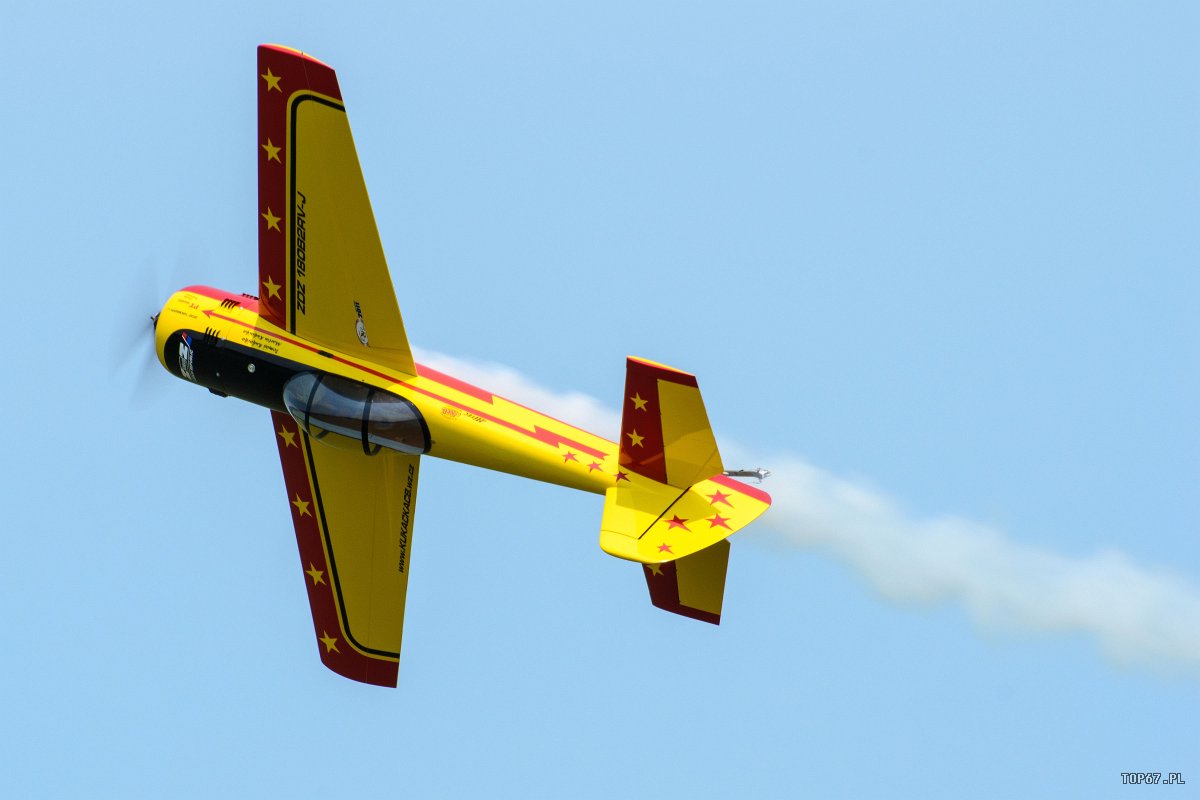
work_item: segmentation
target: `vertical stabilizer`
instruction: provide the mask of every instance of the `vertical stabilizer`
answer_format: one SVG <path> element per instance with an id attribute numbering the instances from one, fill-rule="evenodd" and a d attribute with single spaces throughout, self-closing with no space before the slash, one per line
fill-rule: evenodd
<path id="1" fill-rule="evenodd" d="M 695 376 L 648 360 L 628 357 L 627 373 L 618 461 L 622 467 L 644 477 L 685 490 L 696 482 L 723 472 L 723 466 Z"/>

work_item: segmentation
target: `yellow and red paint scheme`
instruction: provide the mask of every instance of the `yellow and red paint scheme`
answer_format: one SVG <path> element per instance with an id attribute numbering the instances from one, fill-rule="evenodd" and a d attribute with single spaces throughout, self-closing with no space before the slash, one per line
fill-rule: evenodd
<path id="1" fill-rule="evenodd" d="M 688 485 L 687 480 L 714 466 L 707 458 L 672 458 L 673 442 L 659 412 L 664 395 L 682 385 L 698 393 L 694 376 L 638 359 L 629 360 L 621 445 L 417 363 L 412 376 L 369 362 L 358 355 L 336 352 L 291 335 L 261 316 L 257 298 L 194 285 L 172 295 L 156 322 L 156 350 L 162 365 L 176 376 L 202 384 L 218 395 L 238 397 L 270 408 L 322 662 L 338 673 L 368 683 L 395 686 L 400 648 L 373 647 L 353 635 L 343 594 L 354 584 L 331 564 L 336 544 L 320 487 L 332 471 L 326 468 L 318 480 L 316 460 L 347 457 L 343 450 L 315 445 L 283 406 L 282 388 L 291 377 L 304 372 L 330 374 L 386 391 L 412 402 L 427 426 L 430 455 L 606 496 L 600 543 L 609 554 L 642 563 L 652 602 L 661 609 L 718 624 L 729 549 L 726 538 L 761 514 L 771 504 L 768 494 L 717 472 Z M 351 455 L 340 470 L 356 487 L 376 478 L 362 454 Z M 415 516 L 415 455 L 405 498 L 405 515 Z M 402 622 L 403 590 L 391 599 L 399 605 L 398 627 Z M 682 474 L 682 487 L 661 480 Z M 397 486 L 406 478 L 400 469 Z M 406 520 L 404 536 L 412 535 Z"/>
<path id="2" fill-rule="evenodd" d="M 265 44 L 258 49 L 259 283 L 257 294 L 236 294 L 194 285 L 173 294 L 155 320 L 156 351 L 162 365 L 176 376 L 270 409 L 321 660 L 334 672 L 367 683 L 396 686 L 421 455 L 431 455 L 605 496 L 599 543 L 610 554 L 643 564 L 652 602 L 662 609 L 714 623 L 719 622 L 729 547 L 726 538 L 761 514 L 771 503 L 767 494 L 725 476 L 694 376 L 653 362 L 629 358 L 621 432 L 616 443 L 414 362 L 367 195 L 335 73 L 330 67 L 294 49 Z M 317 394 L 326 386 L 363 399 L 360 432 L 314 424 Z M 374 397 L 406 410 L 408 432 L 374 445 Z M 304 404 L 300 387 L 312 387 Z"/>
<path id="3" fill-rule="evenodd" d="M 425 421 L 431 442 L 428 455 L 599 494 L 623 485 L 647 488 L 669 485 L 662 481 L 667 463 L 659 414 L 647 411 L 659 402 L 656 382 L 641 374 L 627 403 L 632 406 L 635 394 L 649 421 L 632 421 L 627 411 L 623 435 L 632 438 L 641 429 L 648 438 L 639 448 L 619 446 L 614 442 L 420 364 L 415 364 L 415 375 L 404 374 L 352 354 L 340 353 L 288 334 L 259 313 L 260 299 L 203 286 L 190 286 L 171 296 L 156 323 L 156 352 L 163 367 L 180 377 L 179 364 L 169 359 L 167 343 L 185 331 L 194 341 L 206 337 L 223 350 L 237 349 L 241 359 L 230 364 L 239 374 L 218 376 L 203 385 L 219 394 L 238 396 L 286 415 L 280 391 L 283 379 L 268 373 L 263 364 L 280 364 L 287 377 L 305 371 L 332 374 L 393 393 L 413 403 Z M 757 504 L 770 504 L 766 493 L 719 474 L 711 474 L 702 488 L 710 491 L 705 506 L 733 510 L 729 497 L 741 496 Z M 697 386 L 694 376 L 660 366 L 665 381 Z M 672 560 L 673 552 L 663 551 L 663 557 L 630 559 L 646 562 Z M 727 521 L 714 511 L 710 525 L 726 528 Z M 630 359 L 631 364 L 652 364 L 640 359 Z M 689 529 L 665 521 L 669 528 Z M 682 493 L 677 489 L 670 493 L 673 500 Z"/>

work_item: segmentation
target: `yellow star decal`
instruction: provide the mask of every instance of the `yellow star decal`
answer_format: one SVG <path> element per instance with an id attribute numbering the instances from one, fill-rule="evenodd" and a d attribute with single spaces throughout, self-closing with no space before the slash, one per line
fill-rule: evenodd
<path id="1" fill-rule="evenodd" d="M 661 564 L 655 563 L 646 565 L 652 574 L 657 575 L 661 575 L 662 573 Z"/>
<path id="2" fill-rule="evenodd" d="M 260 145 L 266 152 L 268 160 L 273 160 L 281 163 L 279 155 L 281 148 L 272 144 L 272 143 L 269 137 L 265 144 Z"/>
<path id="3" fill-rule="evenodd" d="M 274 90 L 282 92 L 279 84 L 280 80 L 280 76 L 273 75 L 269 67 L 266 73 L 259 76 L 267 82 L 267 91 Z"/>
<path id="4" fill-rule="evenodd" d="M 285 441 L 287 447 L 296 447 L 295 438 L 295 431 L 289 430 L 286 425 L 281 425 L 281 429 L 276 434 Z"/>
<path id="5" fill-rule="evenodd" d="M 631 440 L 632 446 L 642 447 L 644 445 L 642 443 L 645 437 L 638 434 L 636 430 L 634 430 L 631 432 L 626 434 Z"/>
<path id="6" fill-rule="evenodd" d="M 297 509 L 300 516 L 312 516 L 308 509 L 309 507 L 309 502 L 302 500 L 298 493 L 292 503 Z"/>
<path id="7" fill-rule="evenodd" d="M 337 647 L 337 638 L 329 636 L 327 632 L 323 631 L 323 635 L 319 639 L 325 647 L 327 652 L 340 652 Z"/>
<path id="8" fill-rule="evenodd" d="M 646 406 L 648 401 L 640 397 L 640 393 L 635 393 L 634 397 L 628 398 L 635 404 L 635 410 L 647 410 Z"/>
<path id="9" fill-rule="evenodd" d="M 268 207 L 265 213 L 261 214 L 270 229 L 280 231 L 278 224 L 281 218 L 280 218 L 272 214 L 271 209 Z"/>
<path id="10" fill-rule="evenodd" d="M 279 290 L 281 286 L 275 283 L 269 275 L 267 279 L 263 284 L 267 291 L 269 297 L 280 298 Z"/>
<path id="11" fill-rule="evenodd" d="M 310 561 L 310 569 L 305 571 L 313 579 L 313 585 L 321 584 L 325 583 L 323 577 L 324 572 L 315 568 L 315 567 Z"/>

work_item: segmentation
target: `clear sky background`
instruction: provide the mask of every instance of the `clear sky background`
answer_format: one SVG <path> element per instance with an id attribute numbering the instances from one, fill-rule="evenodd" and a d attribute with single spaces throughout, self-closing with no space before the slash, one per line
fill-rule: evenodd
<path id="1" fill-rule="evenodd" d="M 4 506 L 6 514 L 0 765 L 11 796 L 933 797 L 1194 796 L 1200 788 L 1199 388 L 1200 14 L 1192 3 L 272 3 L 18 5 L 0 25 L 0 62 L 11 79 L 0 131 L 0 221 L 6 261 Z M 216 397 L 143 364 L 151 342 L 137 327 L 188 282 L 254 292 L 256 271 L 255 46 L 264 41 L 299 47 L 337 68 L 406 325 L 417 346 L 465 360 L 522 392 L 544 386 L 550 407 L 574 390 L 616 409 L 628 353 L 696 372 L 730 465 L 773 467 L 771 515 L 734 538 L 723 623 L 718 629 L 652 609 L 639 570 L 598 550 L 599 498 L 426 458 L 423 466 L 399 690 L 383 690 L 340 679 L 319 664 L 270 423 L 264 410 Z M 1121 771 L 1183 772 L 1186 787 L 1124 787 Z"/>

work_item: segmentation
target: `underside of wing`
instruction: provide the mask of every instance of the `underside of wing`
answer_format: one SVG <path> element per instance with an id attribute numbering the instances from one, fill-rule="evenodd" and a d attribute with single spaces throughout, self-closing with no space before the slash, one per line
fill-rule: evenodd
<path id="1" fill-rule="evenodd" d="M 260 310 L 270 321 L 315 343 L 346 353 L 362 352 L 375 363 L 412 375 L 415 369 L 334 70 L 301 52 L 266 44 L 258 49 Z"/>
<path id="2" fill-rule="evenodd" d="M 416 499 L 419 457 L 382 448 L 374 457 L 365 455 L 360 445 L 320 440 L 303 432 L 289 415 L 272 411 L 273 419 L 320 655 L 327 668 L 354 680 L 382 686 L 396 686 L 411 552 L 411 538 Z"/>

